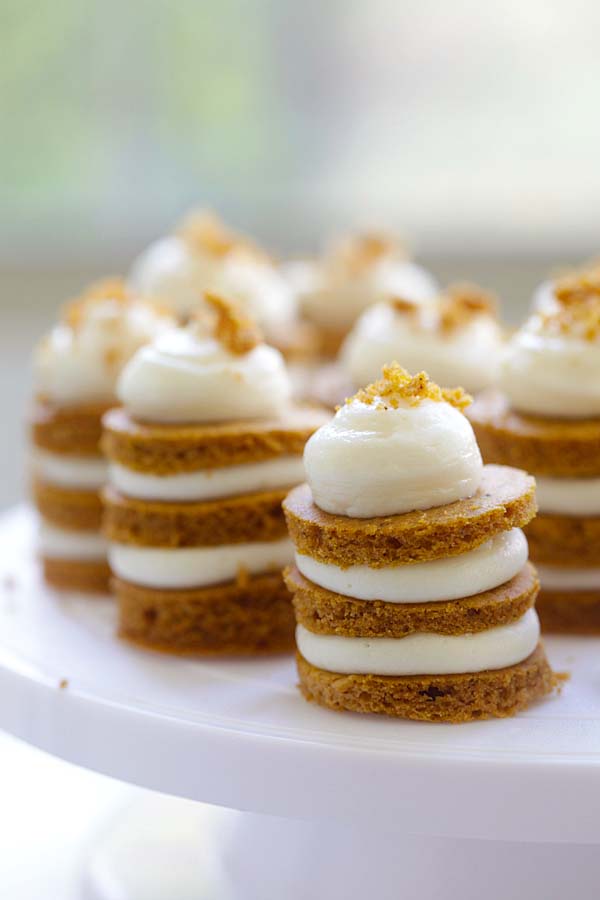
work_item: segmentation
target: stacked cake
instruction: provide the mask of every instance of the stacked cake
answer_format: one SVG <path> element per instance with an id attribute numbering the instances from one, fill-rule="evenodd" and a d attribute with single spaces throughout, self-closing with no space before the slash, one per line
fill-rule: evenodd
<path id="1" fill-rule="evenodd" d="M 384 378 L 353 397 L 308 442 L 304 456 L 308 483 L 293 489 L 283 504 L 296 553 L 295 565 L 285 573 L 293 595 L 297 622 L 298 667 L 303 695 L 327 707 L 426 720 L 461 721 L 511 715 L 552 690 L 555 680 L 539 640 L 539 623 L 533 606 L 539 588 L 535 570 L 527 561 L 527 543 L 521 529 L 535 516 L 535 480 L 518 469 L 483 465 L 472 428 L 462 411 L 469 399 L 459 390 L 444 392 L 422 374 L 412 377 L 396 365 L 384 368 Z"/>
<path id="2" fill-rule="evenodd" d="M 99 492 L 106 479 L 106 466 L 99 447 L 102 415 L 115 401 L 115 386 L 120 370 L 137 349 L 173 323 L 172 319 L 155 307 L 130 296 L 120 281 L 109 281 L 94 286 L 81 298 L 68 306 L 61 321 L 39 345 L 34 356 L 35 399 L 31 419 L 33 497 L 40 514 L 39 545 L 46 580 L 56 587 L 93 591 L 106 591 L 109 577 L 105 543 L 100 533 L 101 507 Z"/>
<path id="3" fill-rule="evenodd" d="M 519 465 L 536 476 L 540 515 L 526 528 L 533 559 L 538 566 L 542 588 L 537 607 L 545 630 L 572 632 L 600 632 L 600 270 L 595 270 L 561 278 L 554 284 L 552 299 L 513 336 L 506 350 L 498 390 L 480 396 L 468 411 L 486 461 Z"/>
<path id="4" fill-rule="evenodd" d="M 103 445 L 110 462 L 110 484 L 105 493 L 105 528 L 119 609 L 120 634 L 133 641 L 172 652 L 236 653 L 277 652 L 293 644 L 293 613 L 280 570 L 293 558 L 281 505 L 287 489 L 303 479 L 302 454 L 305 442 L 325 418 L 319 411 L 291 405 L 289 381 L 280 352 L 262 343 L 254 325 L 219 297 L 207 295 L 211 316 L 200 314 L 185 328 L 175 329 L 138 353 L 123 372 L 118 388 L 123 406 L 105 415 Z"/>

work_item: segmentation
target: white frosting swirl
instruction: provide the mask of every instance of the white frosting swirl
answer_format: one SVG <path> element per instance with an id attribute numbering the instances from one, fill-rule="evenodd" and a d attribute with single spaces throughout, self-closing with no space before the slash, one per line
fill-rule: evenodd
<path id="1" fill-rule="evenodd" d="M 440 329 L 435 308 L 425 308 L 410 315 L 396 311 L 390 303 L 382 302 L 367 310 L 355 324 L 342 349 L 341 356 L 342 365 L 355 385 L 365 384 L 375 379 L 384 364 L 396 359 L 409 372 L 425 369 L 433 380 L 440 384 L 459 384 L 469 391 L 477 392 L 496 382 L 498 376 L 502 342 L 501 329 L 492 314 L 482 314 L 472 317 L 447 333 Z"/>
<path id="2" fill-rule="evenodd" d="M 56 325 L 47 337 L 40 342 L 34 354 L 34 383 L 36 392 L 61 405 L 70 405 L 82 403 L 114 403 L 117 379 L 123 366 L 139 348 L 173 325 L 173 320 L 150 305 L 137 300 L 125 301 L 108 297 L 82 304 L 81 319 L 73 326 L 67 320 Z"/>
<path id="3" fill-rule="evenodd" d="M 156 298 L 165 303 L 177 314 L 187 314 L 197 307 L 203 292 L 208 289 L 222 264 L 222 259 L 207 252 L 203 253 L 196 249 L 192 250 L 183 238 L 173 235 L 158 240 L 150 245 L 135 261 L 130 272 L 129 283 L 134 290 L 145 296 Z"/>
<path id="4" fill-rule="evenodd" d="M 324 327 L 340 329 L 349 328 L 356 319 L 367 307 L 393 296 L 400 296 L 418 303 L 424 303 L 433 299 L 439 291 L 439 287 L 433 276 L 417 264 L 406 260 L 383 258 L 359 274 L 347 271 L 341 267 L 331 266 L 321 271 L 315 289 L 305 291 L 300 298 L 301 305 L 308 318 Z"/>
<path id="5" fill-rule="evenodd" d="M 571 419 L 600 416 L 600 338 L 590 339 L 571 333 L 556 333 L 543 315 L 533 315 L 509 341 L 502 358 L 499 385 L 508 398 L 513 409 L 529 414 Z"/>
<path id="6" fill-rule="evenodd" d="M 315 503 L 326 512 L 361 518 L 399 514 L 418 509 L 423 510 L 472 496 L 479 486 L 483 467 L 481 456 L 471 425 L 463 414 L 446 402 L 425 399 L 415 406 L 401 404 L 396 408 L 383 408 L 354 399 L 342 407 L 333 418 L 310 438 L 305 448 L 304 458 L 307 475 Z"/>
<path id="7" fill-rule="evenodd" d="M 233 250 L 221 257 L 203 251 L 198 247 L 191 249 L 185 240 L 177 235 L 154 242 L 133 265 L 130 277 L 131 286 L 142 295 L 158 299 L 179 315 L 188 314 L 198 308 L 204 292 L 209 291 L 225 296 L 234 301 L 268 333 L 272 330 L 294 321 L 298 309 L 295 294 L 275 267 L 266 260 L 242 250 Z"/>
<path id="8" fill-rule="evenodd" d="M 156 422 L 203 423 L 274 416 L 282 413 L 290 402 L 291 386 L 281 354 L 273 348 L 261 343 L 245 354 L 233 354 L 214 338 L 202 334 L 199 326 L 193 325 L 186 329 L 173 329 L 139 351 L 125 368 L 118 383 L 118 397 L 134 418 Z"/>

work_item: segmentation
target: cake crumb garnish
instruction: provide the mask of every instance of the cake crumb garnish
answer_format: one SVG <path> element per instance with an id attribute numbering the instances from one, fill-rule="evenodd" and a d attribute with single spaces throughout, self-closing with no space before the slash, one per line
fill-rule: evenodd
<path id="1" fill-rule="evenodd" d="M 418 304 L 408 299 L 398 296 L 394 296 L 388 301 L 393 310 L 403 315 L 413 316 L 417 314 L 419 310 Z"/>
<path id="2" fill-rule="evenodd" d="M 398 240 L 381 233 L 372 232 L 361 234 L 354 234 L 338 240 L 331 248 L 329 254 L 331 261 L 342 265 L 350 274 L 359 275 L 367 271 L 374 265 L 386 258 L 407 258 L 406 248 Z"/>
<path id="3" fill-rule="evenodd" d="M 77 331 L 85 319 L 86 314 L 90 307 L 102 301 L 111 300 L 124 306 L 131 301 L 131 295 L 124 280 L 118 277 L 111 277 L 93 283 L 79 296 L 65 305 L 62 312 L 62 319 L 73 331 Z"/>
<path id="4" fill-rule="evenodd" d="M 181 238 L 192 253 L 211 256 L 216 259 L 222 259 L 234 252 L 240 252 L 258 259 L 267 259 L 266 254 L 248 238 L 229 229 L 224 224 L 214 213 L 205 210 L 191 212 L 183 221 L 176 231 L 177 236 Z"/>
<path id="5" fill-rule="evenodd" d="M 497 313 L 497 301 L 493 294 L 484 290 L 475 284 L 465 283 L 458 283 L 448 287 L 442 296 L 440 302 L 439 325 L 440 331 L 447 334 L 452 332 L 468 323 L 471 319 L 479 315 L 487 315 L 495 317 Z"/>
<path id="6" fill-rule="evenodd" d="M 545 333 L 552 335 L 578 338 L 590 342 L 594 342 L 600 340 L 600 270 L 599 272 L 598 290 L 584 288 L 563 292 L 560 298 L 557 294 L 558 303 L 556 308 L 537 314 L 533 319 Z M 593 286 L 593 281 L 588 282 Z"/>
<path id="7" fill-rule="evenodd" d="M 417 406 L 424 400 L 428 399 L 438 402 L 446 402 L 462 412 L 472 402 L 472 398 L 460 386 L 452 389 L 441 388 L 429 379 L 425 371 L 412 376 L 396 362 L 383 366 L 381 379 L 358 391 L 354 396 L 347 399 L 344 403 L 349 404 L 356 400 L 379 409 L 396 409 L 402 404 L 408 403 L 409 406 Z"/>
<path id="8" fill-rule="evenodd" d="M 594 297 L 600 299 L 600 264 L 596 263 L 595 265 L 563 275 L 554 282 L 554 294 L 558 301 L 564 305 L 580 302 Z"/>
<path id="9" fill-rule="evenodd" d="M 217 315 L 213 330 L 214 335 L 225 348 L 235 355 L 243 355 L 249 352 L 261 343 L 263 339 L 259 328 L 251 318 L 245 315 L 236 304 L 214 293 L 206 292 L 204 296 L 209 307 Z"/>

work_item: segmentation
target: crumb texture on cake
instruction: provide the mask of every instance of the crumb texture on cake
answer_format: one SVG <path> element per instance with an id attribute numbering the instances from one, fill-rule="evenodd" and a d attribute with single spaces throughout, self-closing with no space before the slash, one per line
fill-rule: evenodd
<path id="1" fill-rule="evenodd" d="M 600 566 L 600 517 L 569 516 L 543 513 L 537 516 L 525 529 L 532 560 L 541 564 L 587 568 Z"/>
<path id="2" fill-rule="evenodd" d="M 56 526 L 68 530 L 80 530 L 84 531 L 99 530 L 102 523 L 102 502 L 98 491 L 82 490 L 67 488 L 46 482 L 38 478 L 33 478 L 31 488 L 33 500 L 42 518 Z"/>
<path id="3" fill-rule="evenodd" d="M 381 409 L 396 409 L 403 404 L 415 406 L 426 400 L 437 402 L 447 402 L 462 412 L 472 402 L 472 398 L 459 387 L 454 389 L 442 388 L 430 380 L 425 371 L 412 376 L 397 363 L 394 362 L 382 368 L 382 378 L 362 389 L 346 400 L 347 405 L 355 401 Z"/>
<path id="4" fill-rule="evenodd" d="M 285 580 L 291 592 L 297 621 L 313 633 L 368 638 L 402 638 L 409 634 L 421 632 L 454 635 L 479 632 L 518 621 L 534 603 L 539 589 L 539 583 L 534 567 L 528 564 L 513 579 L 493 589 L 458 600 L 420 603 L 395 603 L 376 600 L 357 600 L 322 588 L 304 577 L 294 565 L 284 571 Z"/>
<path id="5" fill-rule="evenodd" d="M 535 516 L 536 508 L 534 479 L 522 471 L 506 466 L 484 466 L 480 487 L 472 497 L 443 506 L 391 516 L 358 519 L 324 512 L 313 502 L 309 486 L 305 484 L 293 489 L 283 503 L 290 535 L 298 551 L 321 561 L 342 566 L 365 565 L 375 568 L 454 556 L 475 548 L 499 532 L 526 525 Z"/>
<path id="6" fill-rule="evenodd" d="M 39 448 L 53 453 L 82 456 L 100 456 L 100 443 L 102 432 L 102 417 L 109 407 L 105 404 L 91 404 L 63 407 L 59 407 L 51 402 L 39 399 L 34 403 L 30 416 L 30 431 L 33 444 Z"/>
<path id="7" fill-rule="evenodd" d="M 247 654 L 278 653 L 292 650 L 294 643 L 294 620 L 291 600 L 280 573 L 268 573 L 208 587 L 182 590 L 163 590 L 141 587 L 119 579 L 113 579 L 118 608 L 120 636 L 130 641 L 155 649 L 178 653 L 225 654 Z"/>
<path id="8" fill-rule="evenodd" d="M 536 607 L 544 632 L 587 635 L 600 635 L 600 590 L 592 591 L 572 591 L 567 590 L 553 591 L 542 589 L 538 597 Z"/>
<path id="9" fill-rule="evenodd" d="M 105 594 L 109 592 L 111 573 L 107 562 L 98 560 L 71 560 L 43 557 L 42 563 L 44 578 L 48 584 L 60 590 L 73 590 L 91 593 Z"/>
<path id="10" fill-rule="evenodd" d="M 319 407 L 299 406 L 292 409 L 282 418 L 209 425 L 158 425 L 134 421 L 123 408 L 113 409 L 104 416 L 104 431 L 102 446 L 108 459 L 140 473 L 166 476 L 222 467 L 261 462 L 281 456 L 301 455 L 307 439 L 330 417 Z"/>
<path id="11" fill-rule="evenodd" d="M 343 675 L 326 671 L 311 665 L 298 652 L 297 661 L 301 690 L 306 699 L 333 710 L 384 714 L 388 716 L 433 722 L 460 723 L 488 718 L 513 716 L 558 687 L 561 678 L 553 673 L 547 661 L 541 642 L 531 655 L 520 663 L 503 669 L 451 675 L 390 676 L 366 675 Z"/>
<path id="12" fill-rule="evenodd" d="M 522 414 L 510 409 L 507 398 L 497 391 L 488 391 L 479 395 L 468 410 L 467 415 L 473 426 L 484 461 L 490 463 L 509 465 L 542 475 L 561 477 L 600 477 L 600 419 L 568 420 L 553 418 L 545 418 Z"/>
<path id="13" fill-rule="evenodd" d="M 110 486 L 103 491 L 104 511 L 103 531 L 109 540 L 121 543 L 153 547 L 193 547 L 278 540 L 287 534 L 282 508 L 282 502 L 287 492 L 286 488 L 251 494 L 230 496 L 208 501 L 185 502 L 150 501 L 127 497 Z"/>

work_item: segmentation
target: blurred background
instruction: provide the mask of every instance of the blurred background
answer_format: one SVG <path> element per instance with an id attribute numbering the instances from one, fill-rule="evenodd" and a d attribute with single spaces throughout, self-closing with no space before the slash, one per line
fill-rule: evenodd
<path id="1" fill-rule="evenodd" d="M 32 343 L 51 323 L 57 304 L 77 293 L 90 278 L 126 270 L 132 256 L 194 204 L 212 206 L 234 225 L 251 232 L 282 256 L 312 252 L 328 234 L 358 224 L 394 226 L 440 278 L 470 277 L 501 293 L 509 321 L 523 314 L 533 285 L 554 267 L 599 253 L 600 125 L 598 110 L 600 5 L 593 1 L 506 0 L 490 6 L 471 0 L 442 4 L 433 0 L 303 0 L 302 4 L 275 0 L 170 1 L 0 0 L 1 31 L 0 254 L 1 373 L 9 404 L 0 458 L 3 474 L 0 502 L 4 506 L 21 496 L 21 417 L 28 394 L 28 357 Z"/>

